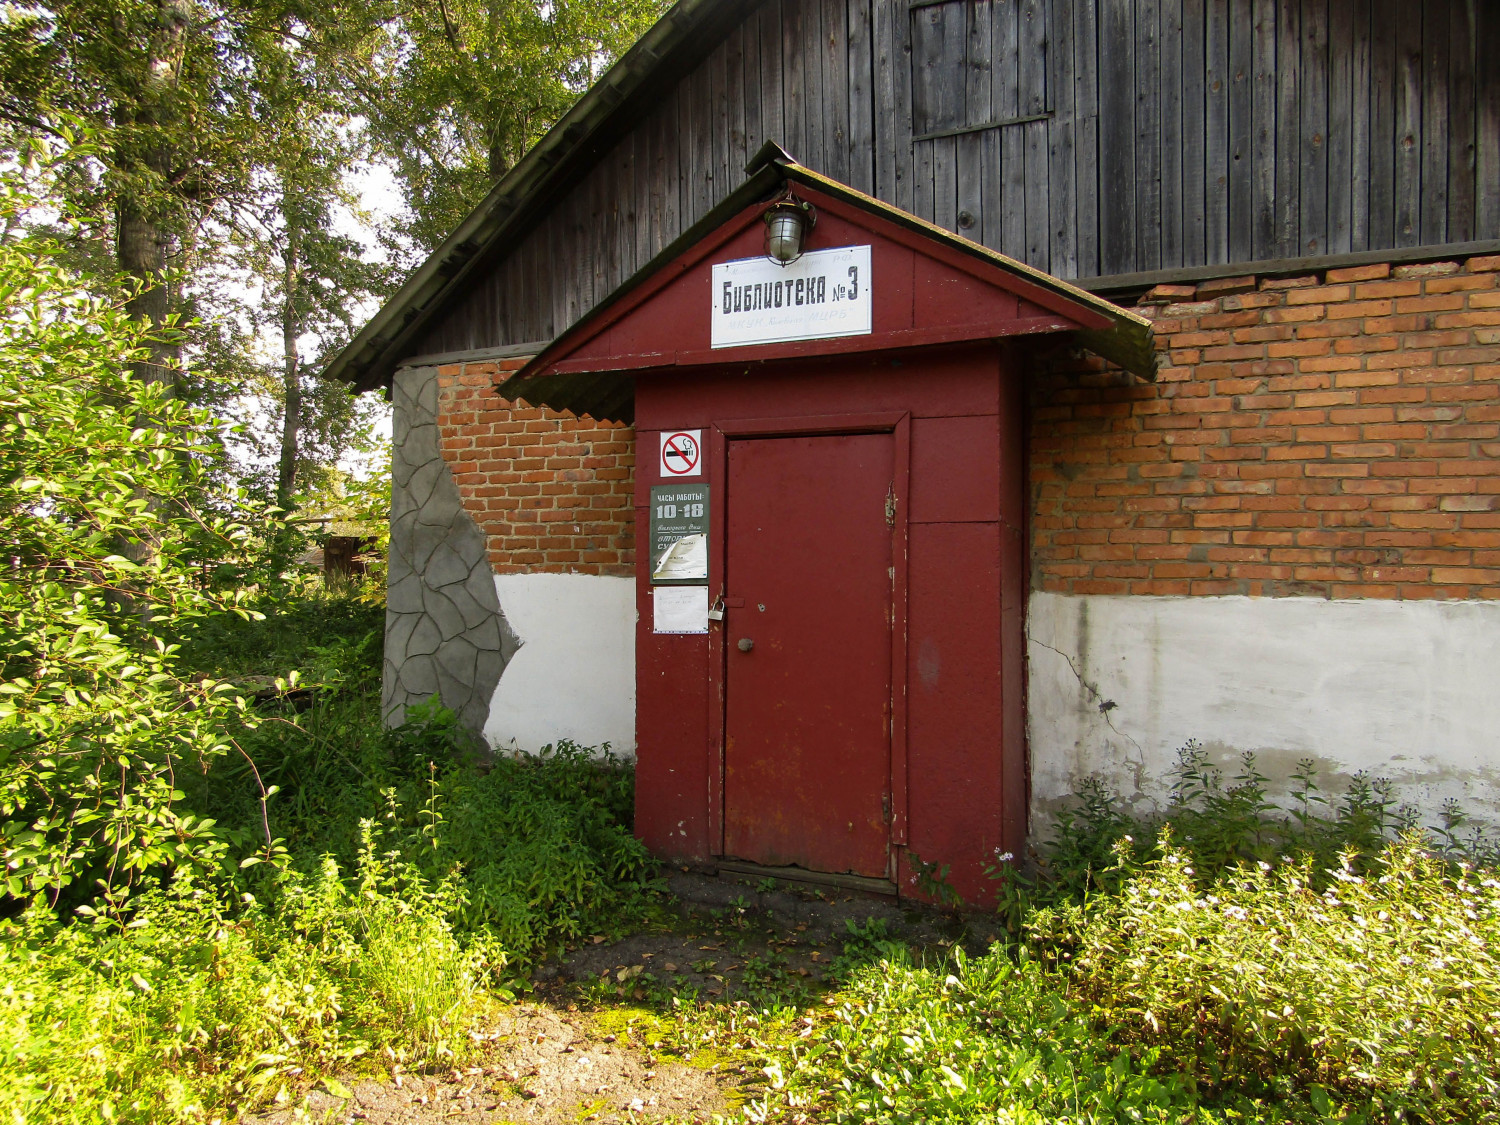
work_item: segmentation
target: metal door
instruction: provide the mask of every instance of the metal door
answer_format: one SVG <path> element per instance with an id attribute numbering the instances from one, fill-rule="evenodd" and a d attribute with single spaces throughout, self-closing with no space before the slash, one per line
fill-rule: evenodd
<path id="1" fill-rule="evenodd" d="M 724 784 L 724 849 L 727 856 L 759 864 L 886 877 L 889 855 L 894 442 L 892 433 L 801 436 L 732 440 L 728 448 L 726 576 L 726 698 Z"/>

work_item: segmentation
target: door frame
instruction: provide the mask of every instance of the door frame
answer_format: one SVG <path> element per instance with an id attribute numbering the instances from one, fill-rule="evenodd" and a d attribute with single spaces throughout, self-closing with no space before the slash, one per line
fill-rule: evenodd
<path id="1" fill-rule="evenodd" d="M 891 813 L 887 876 L 893 880 L 898 866 L 896 848 L 907 843 L 907 602 L 909 558 L 910 412 L 909 411 L 745 418 L 713 421 L 708 432 L 707 478 L 716 501 L 710 505 L 709 586 L 711 606 L 724 597 L 727 548 L 728 471 L 727 458 L 731 439 L 892 433 L 895 510 L 892 528 L 892 610 L 890 748 Z M 708 836 L 713 855 L 724 856 L 724 802 L 727 664 L 724 622 L 710 622 L 708 640 L 709 687 L 708 698 Z"/>

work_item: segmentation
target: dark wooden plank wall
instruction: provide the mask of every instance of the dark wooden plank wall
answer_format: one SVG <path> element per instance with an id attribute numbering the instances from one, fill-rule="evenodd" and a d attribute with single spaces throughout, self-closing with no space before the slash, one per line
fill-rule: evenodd
<path id="1" fill-rule="evenodd" d="M 1500 6 L 1496 0 L 768 0 L 654 106 L 413 351 L 427 354 L 549 339 L 587 311 L 744 180 L 744 162 L 767 140 L 777 140 L 806 165 L 1051 273 L 1071 278 L 1500 238 Z"/>

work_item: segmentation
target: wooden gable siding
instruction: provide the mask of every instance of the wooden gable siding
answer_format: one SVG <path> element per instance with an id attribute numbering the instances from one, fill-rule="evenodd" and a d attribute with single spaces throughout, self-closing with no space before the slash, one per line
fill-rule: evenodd
<path id="1" fill-rule="evenodd" d="M 767 0 L 624 135 L 432 328 L 412 354 L 442 353 L 552 339 L 744 182 L 744 164 L 765 140 L 775 140 L 813 169 L 1060 277 L 1077 278 L 1500 238 L 1500 60 L 1500 5 L 1488 0 Z"/>

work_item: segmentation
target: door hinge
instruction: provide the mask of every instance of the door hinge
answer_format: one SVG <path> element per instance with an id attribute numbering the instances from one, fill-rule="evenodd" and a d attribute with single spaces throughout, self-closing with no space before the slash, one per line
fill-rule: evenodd
<path id="1" fill-rule="evenodd" d="M 885 515 L 886 521 L 889 527 L 894 527 L 896 512 L 896 498 L 894 492 L 894 485 L 892 484 L 888 490 L 885 505 Z"/>
<path id="2" fill-rule="evenodd" d="M 888 825 L 892 823 L 891 798 L 889 793 L 888 793 L 882 796 L 882 810 L 883 822 Z"/>

